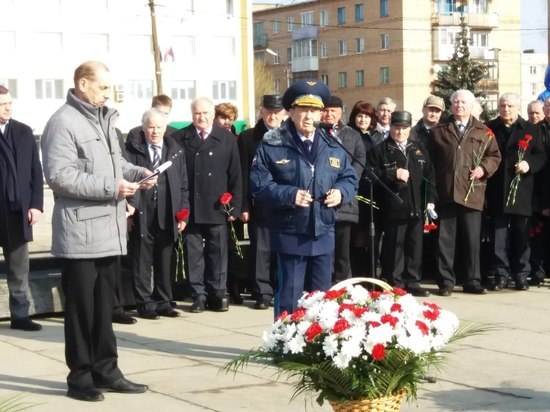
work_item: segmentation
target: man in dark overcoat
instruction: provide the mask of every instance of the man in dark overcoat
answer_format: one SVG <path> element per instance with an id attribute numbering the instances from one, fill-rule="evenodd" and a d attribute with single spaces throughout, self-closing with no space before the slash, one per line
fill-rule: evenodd
<path id="1" fill-rule="evenodd" d="M 183 150 L 171 137 L 166 135 L 167 117 L 160 109 L 153 108 L 146 111 L 142 118 L 142 130 L 138 137 L 126 142 L 126 159 L 132 163 L 153 170 L 170 160 L 171 166 L 158 176 L 157 185 L 151 190 L 141 190 L 134 196 L 128 199 L 129 203 L 135 210 L 129 222 L 130 234 L 130 259 L 133 277 L 134 293 L 139 315 L 145 319 L 155 319 L 159 316 L 178 317 L 179 313 L 169 305 L 172 300 L 170 263 L 174 245 L 187 223 L 187 219 L 178 221 L 177 216 L 182 209 L 189 209 L 187 172 Z"/>
<path id="2" fill-rule="evenodd" d="M 228 311 L 227 289 L 228 237 L 227 220 L 235 220 L 240 214 L 242 195 L 242 178 L 237 143 L 233 134 L 214 123 L 214 104 L 209 98 L 201 97 L 191 101 L 192 124 L 174 133 L 173 137 L 184 149 L 189 180 L 190 220 L 186 233 L 187 264 L 190 283 L 194 298 L 190 312 L 199 313 L 207 308 L 216 311 Z M 226 207 L 221 204 L 220 197 L 226 193 L 232 194 L 232 202 Z"/>
<path id="3" fill-rule="evenodd" d="M 514 278 L 516 290 L 528 290 L 527 278 L 530 273 L 529 254 L 529 239 L 530 219 L 533 213 L 534 175 L 543 168 L 546 160 L 539 127 L 528 122 L 519 115 L 520 105 L 520 97 L 514 93 L 503 93 L 499 99 L 499 117 L 485 124 L 493 132 L 503 158 L 496 172 L 488 181 L 486 190 L 487 208 L 491 224 L 490 234 L 494 244 L 491 265 L 496 277 L 493 289 L 498 290 L 506 288 L 510 279 Z M 516 193 L 511 192 L 511 182 L 518 174 L 520 178 Z M 518 144 L 527 146 L 522 159 L 518 158 L 519 150 Z"/>
<path id="4" fill-rule="evenodd" d="M 241 213 L 241 220 L 248 223 L 248 230 L 250 241 L 250 251 L 249 278 L 252 282 L 252 292 L 256 300 L 254 308 L 261 310 L 269 309 L 273 294 L 273 284 L 276 277 L 276 259 L 271 249 L 269 239 L 269 231 L 264 214 L 260 206 L 254 202 L 249 186 L 250 169 L 257 149 L 263 138 L 265 133 L 280 126 L 286 113 L 282 105 L 281 95 L 269 94 L 263 96 L 260 107 L 260 118 L 254 127 L 241 132 L 238 143 L 241 164 L 243 191 L 243 201 Z"/>
<path id="5" fill-rule="evenodd" d="M 11 118 L 12 114 L 12 95 L 6 87 L 0 85 L 0 245 L 2 246 L 7 269 L 7 278 L 9 293 L 9 303 L 11 318 L 11 328 L 29 331 L 36 331 L 41 329 L 41 325 L 31 320 L 29 316 L 29 301 L 28 297 L 29 289 L 28 279 L 29 273 L 29 261 L 28 242 L 33 240 L 32 226 L 37 222 L 43 212 L 43 175 L 36 142 L 31 128 L 26 125 Z"/>

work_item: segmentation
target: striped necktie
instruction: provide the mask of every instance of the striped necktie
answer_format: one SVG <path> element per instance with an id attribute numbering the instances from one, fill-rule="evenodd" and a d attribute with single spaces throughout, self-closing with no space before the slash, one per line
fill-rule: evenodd
<path id="1" fill-rule="evenodd" d="M 153 171 L 159 167 L 160 163 L 160 155 L 159 150 L 160 152 L 160 147 L 157 145 L 151 145 L 151 146 L 153 150 L 153 162 L 152 160 L 153 166 Z"/>

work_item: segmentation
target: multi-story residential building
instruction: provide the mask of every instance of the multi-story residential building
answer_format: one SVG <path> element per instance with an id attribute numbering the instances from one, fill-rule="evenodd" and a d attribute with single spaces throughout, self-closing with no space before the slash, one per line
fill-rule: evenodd
<path id="1" fill-rule="evenodd" d="M 544 79 L 547 66 L 548 55 L 545 53 L 536 53 L 532 50 L 524 50 L 521 56 L 521 80 L 522 84 L 521 105 L 521 113 L 525 115 L 524 117 L 527 118 L 527 106 L 531 101 L 536 100 L 540 93 L 545 90 Z"/>
<path id="2" fill-rule="evenodd" d="M 99 60 L 105 62 L 113 75 L 113 101 L 109 104 L 120 110 L 119 128 L 125 132 L 140 122 L 143 111 L 149 107 L 153 95 L 157 93 L 152 41 L 152 25 L 149 4 L 152 0 L 0 0 L 0 7 L 3 22 L 0 28 L 0 44 L 2 48 L 2 63 L 0 67 L 0 83 L 7 85 L 16 98 L 16 117 L 32 126 L 38 135 L 51 114 L 64 102 L 67 89 L 72 86 L 73 70 L 85 60 Z M 253 60 L 251 30 L 251 0 L 156 0 L 154 7 L 160 48 L 163 92 L 174 99 L 172 121 L 191 120 L 189 105 L 192 98 L 199 96 L 210 96 L 216 103 L 226 101 L 237 103 L 240 119 L 254 119 Z"/>
<path id="3" fill-rule="evenodd" d="M 257 58 L 264 58 L 273 73 L 276 89 L 282 92 L 292 79 L 313 77 L 323 80 L 333 93 L 342 97 L 348 108 L 360 99 L 375 103 L 381 97 L 392 97 L 397 103 L 398 108 L 410 111 L 419 118 L 423 99 L 432 91 L 430 84 L 436 77 L 437 71 L 444 69 L 454 50 L 454 40 L 460 29 L 460 17 L 464 17 L 469 29 L 471 58 L 486 63 L 490 68 L 487 77 L 479 84 L 486 91 L 489 108 L 495 108 L 499 93 L 507 91 L 520 93 L 520 2 L 501 0 L 383 0 L 370 1 L 349 0 L 316 0 L 262 9 L 254 12 L 254 47 Z"/>

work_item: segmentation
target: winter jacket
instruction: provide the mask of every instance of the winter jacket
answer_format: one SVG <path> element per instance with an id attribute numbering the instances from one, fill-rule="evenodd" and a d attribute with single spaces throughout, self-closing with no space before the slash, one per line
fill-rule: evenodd
<path id="1" fill-rule="evenodd" d="M 55 203 L 52 218 L 52 254 L 59 257 L 72 259 L 87 258 L 96 258 L 126 254 L 126 200 L 119 197 L 119 183 L 123 178 L 129 181 L 138 181 L 145 169 L 131 164 L 122 158 L 115 128 L 118 111 L 105 107 L 97 108 L 76 98 L 72 89 L 68 91 L 66 103 L 54 113 L 45 127 L 41 142 L 44 173 L 47 182 L 53 191 Z"/>
<path id="2" fill-rule="evenodd" d="M 317 130 L 314 137 L 315 155 L 313 163 L 308 160 L 309 156 L 305 154 L 305 146 L 297 143 L 298 137 L 293 123 L 288 119 L 279 128 L 266 133 L 258 149 L 250 172 L 250 187 L 255 200 L 266 209 L 266 221 L 272 233 L 301 234 L 313 236 L 320 236 L 332 230 L 336 220 L 336 211 L 334 207 L 329 208 L 322 204 L 326 192 L 332 189 L 339 189 L 342 194 L 342 204 L 348 203 L 357 192 L 357 176 L 344 151 L 334 141 L 325 141 Z M 309 207 L 298 207 L 294 205 L 298 189 L 308 189 L 315 200 Z"/>
<path id="3" fill-rule="evenodd" d="M 375 200 L 385 218 L 390 219 L 402 219 L 410 217 L 422 218 L 426 203 L 435 203 L 437 196 L 435 188 L 435 174 L 428 154 L 421 144 L 409 139 L 405 147 L 405 153 L 402 152 L 392 138 L 388 138 L 374 149 L 370 154 L 375 172 L 383 183 L 387 185 L 392 192 L 396 193 L 402 201 L 401 203 L 384 190 L 378 190 Z M 409 170 L 409 178 L 407 182 L 397 179 L 397 172 L 399 168 Z"/>
<path id="4" fill-rule="evenodd" d="M 471 116 L 463 138 L 461 138 L 453 116 L 450 116 L 447 120 L 431 129 L 432 137 L 428 144 L 428 152 L 433 164 L 436 176 L 436 187 L 439 205 L 446 205 L 454 203 L 473 209 L 482 211 L 485 198 L 485 188 L 487 181 L 497 169 L 501 160 L 501 156 L 495 139 L 488 139 L 488 132 L 482 123 Z M 465 202 L 465 198 L 470 184 L 469 174 L 474 167 L 474 158 L 477 154 L 481 155 L 481 167 L 485 173 L 481 179 L 475 181 L 474 189 Z M 482 150 L 487 140 L 488 143 L 484 151 Z"/>

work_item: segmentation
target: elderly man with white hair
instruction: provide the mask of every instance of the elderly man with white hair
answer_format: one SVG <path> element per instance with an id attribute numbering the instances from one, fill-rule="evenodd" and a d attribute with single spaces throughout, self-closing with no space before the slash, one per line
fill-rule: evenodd
<path id="1" fill-rule="evenodd" d="M 496 279 L 493 290 L 505 289 L 512 277 L 515 282 L 515 290 L 528 290 L 527 278 L 530 273 L 529 252 L 529 241 L 530 219 L 533 213 L 533 194 L 535 186 L 535 174 L 543 168 L 546 158 L 542 144 L 540 128 L 519 116 L 520 104 L 520 96 L 514 93 L 503 93 L 499 100 L 499 117 L 485 124 L 493 131 L 503 158 L 494 176 L 488 181 L 486 192 L 487 209 L 491 218 L 490 231 L 494 246 L 491 263 Z M 513 189 L 512 183 L 514 179 L 518 179 L 517 191 Z"/>
<path id="2" fill-rule="evenodd" d="M 470 114 L 476 99 L 473 93 L 467 90 L 457 90 L 451 97 L 451 108 L 452 114 L 449 118 L 432 129 L 432 138 L 429 142 L 428 148 L 436 174 L 436 186 L 439 200 L 436 207 L 440 217 L 438 245 L 438 283 L 440 296 L 450 296 L 456 283 L 454 268 L 455 258 L 464 264 L 464 279 L 463 289 L 464 293 L 483 294 L 488 293 L 481 284 L 480 265 L 480 243 L 481 217 L 485 196 L 485 185 L 488 178 L 496 171 L 501 159 L 500 153 L 495 140 L 482 123 Z M 460 252 L 462 256 L 455 256 L 455 247 L 458 240 L 461 245 Z"/>

